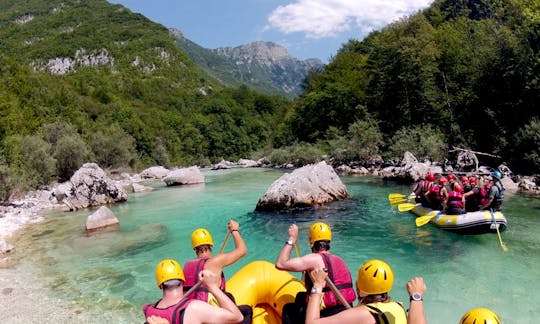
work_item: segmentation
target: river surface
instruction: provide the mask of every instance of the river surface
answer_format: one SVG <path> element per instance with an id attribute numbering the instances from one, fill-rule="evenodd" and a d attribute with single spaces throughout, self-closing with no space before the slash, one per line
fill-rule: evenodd
<path id="1" fill-rule="evenodd" d="M 508 197 L 502 208 L 508 219 L 508 229 L 501 235 L 510 250 L 503 252 L 496 234 L 464 236 L 443 231 L 431 224 L 416 228 L 412 214 L 393 211 L 387 199 L 389 193 L 408 193 L 411 188 L 383 182 L 379 177 L 341 177 L 352 198 L 322 207 L 293 212 L 275 213 L 256 213 L 254 209 L 258 200 L 283 171 L 268 169 L 234 169 L 217 171 L 203 170 L 207 183 L 198 185 L 167 187 L 162 183 L 151 184 L 156 190 L 146 193 L 129 194 L 129 202 L 110 206 L 120 222 L 119 230 L 88 236 L 84 233 L 86 217 L 96 210 L 88 210 L 74 213 L 56 212 L 48 214 L 44 223 L 30 226 L 18 234 L 17 251 L 24 251 L 17 266 L 22 273 L 40 278 L 47 288 L 46 293 L 69 301 L 71 308 L 90 309 L 94 317 L 84 320 L 93 323 L 143 323 L 141 307 L 145 302 L 153 302 L 161 296 L 155 282 L 154 267 L 163 258 L 174 258 L 182 264 L 195 256 L 191 248 L 190 235 L 196 227 L 205 227 L 212 233 L 217 251 L 225 238 L 228 220 L 232 218 L 238 221 L 249 251 L 243 259 L 224 270 L 227 277 L 254 259 L 274 262 L 287 237 L 288 226 L 294 221 L 300 228 L 300 248 L 302 255 L 309 252 L 307 233 L 312 222 L 321 220 L 331 225 L 333 231 L 332 252 L 344 257 L 355 280 L 358 267 L 367 260 L 377 258 L 384 260 L 392 266 L 395 274 L 394 288 L 389 295 L 408 306 L 408 297 L 404 285 L 412 276 L 423 276 L 429 288 L 424 298 L 429 323 L 457 323 L 463 313 L 474 307 L 488 307 L 497 312 L 503 323 L 538 323 L 540 319 L 540 228 L 538 220 L 540 200 L 519 196 Z M 226 252 L 233 248 L 233 240 L 229 241 Z"/>

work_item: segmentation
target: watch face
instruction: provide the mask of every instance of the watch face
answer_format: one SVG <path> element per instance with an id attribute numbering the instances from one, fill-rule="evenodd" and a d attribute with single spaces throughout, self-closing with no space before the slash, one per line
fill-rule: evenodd
<path id="1" fill-rule="evenodd" d="M 420 294 L 416 293 L 415 292 L 412 296 L 412 299 L 417 301 L 422 300 L 422 296 Z"/>

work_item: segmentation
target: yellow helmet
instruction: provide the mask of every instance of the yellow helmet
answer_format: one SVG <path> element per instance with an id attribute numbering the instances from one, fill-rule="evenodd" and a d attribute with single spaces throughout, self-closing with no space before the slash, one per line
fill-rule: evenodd
<path id="1" fill-rule="evenodd" d="M 201 228 L 197 228 L 199 229 L 194 230 L 191 236 L 192 246 L 193 250 L 194 249 L 199 246 L 204 245 L 209 245 L 213 247 L 214 243 L 211 235 L 207 229 Z"/>
<path id="2" fill-rule="evenodd" d="M 486 308 L 477 308 L 470 310 L 466 313 L 463 316 L 460 320 L 459 324 L 471 324 L 475 323 L 490 324 L 500 324 L 501 322 L 497 315 L 492 311 Z"/>
<path id="3" fill-rule="evenodd" d="M 366 262 L 359 268 L 358 272 L 356 285 L 359 292 L 366 295 L 380 294 L 389 292 L 392 288 L 394 277 L 393 271 L 389 265 L 383 261 L 374 259 Z"/>
<path id="4" fill-rule="evenodd" d="M 326 240 L 331 241 L 332 239 L 332 233 L 329 225 L 325 223 L 321 222 L 317 222 L 313 224 L 312 224 L 310 228 L 309 235 L 309 241 L 312 246 L 314 242 L 322 240 Z"/>
<path id="5" fill-rule="evenodd" d="M 155 271 L 157 284 L 161 289 L 161 285 L 168 280 L 177 279 L 185 281 L 185 277 L 182 269 L 179 263 L 174 260 L 170 259 L 163 260 L 157 265 Z"/>

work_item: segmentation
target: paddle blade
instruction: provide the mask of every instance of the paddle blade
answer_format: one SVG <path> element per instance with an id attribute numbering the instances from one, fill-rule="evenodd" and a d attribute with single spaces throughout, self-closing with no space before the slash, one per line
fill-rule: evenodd
<path id="1" fill-rule="evenodd" d="M 505 253 L 506 252 L 508 251 L 508 247 L 506 245 L 502 240 L 502 239 L 499 229 L 499 224 L 496 224 L 496 228 L 499 240 L 501 247 Z"/>
<path id="2" fill-rule="evenodd" d="M 407 197 L 403 194 L 396 193 L 392 193 L 388 195 L 388 199 L 391 200 L 397 198 L 404 199 Z"/>
<path id="3" fill-rule="evenodd" d="M 400 204 L 408 202 L 404 199 L 400 198 L 398 199 L 390 200 L 390 205 L 392 206 L 396 206 Z"/>
<path id="4" fill-rule="evenodd" d="M 402 204 L 398 204 L 398 209 L 400 212 L 409 211 L 418 206 L 416 204 L 408 203 L 400 203 Z"/>
<path id="5" fill-rule="evenodd" d="M 430 222 L 438 213 L 437 211 L 433 211 L 428 214 L 427 215 L 416 218 L 415 222 L 417 227 L 423 226 L 424 225 Z"/>
<path id="6" fill-rule="evenodd" d="M 413 194 L 407 195 L 396 193 L 392 193 L 388 195 L 388 199 L 390 200 L 401 199 L 405 200 L 414 198 L 416 196 Z"/>

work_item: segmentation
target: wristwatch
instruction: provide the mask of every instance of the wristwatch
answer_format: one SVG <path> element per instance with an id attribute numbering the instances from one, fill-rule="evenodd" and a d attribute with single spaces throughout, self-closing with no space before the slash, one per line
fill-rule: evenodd
<path id="1" fill-rule="evenodd" d="M 413 293 L 410 297 L 410 301 L 423 301 L 423 296 L 418 293 Z"/>
<path id="2" fill-rule="evenodd" d="M 294 246 L 294 242 L 291 240 L 287 240 L 285 243 L 288 245 Z"/>

